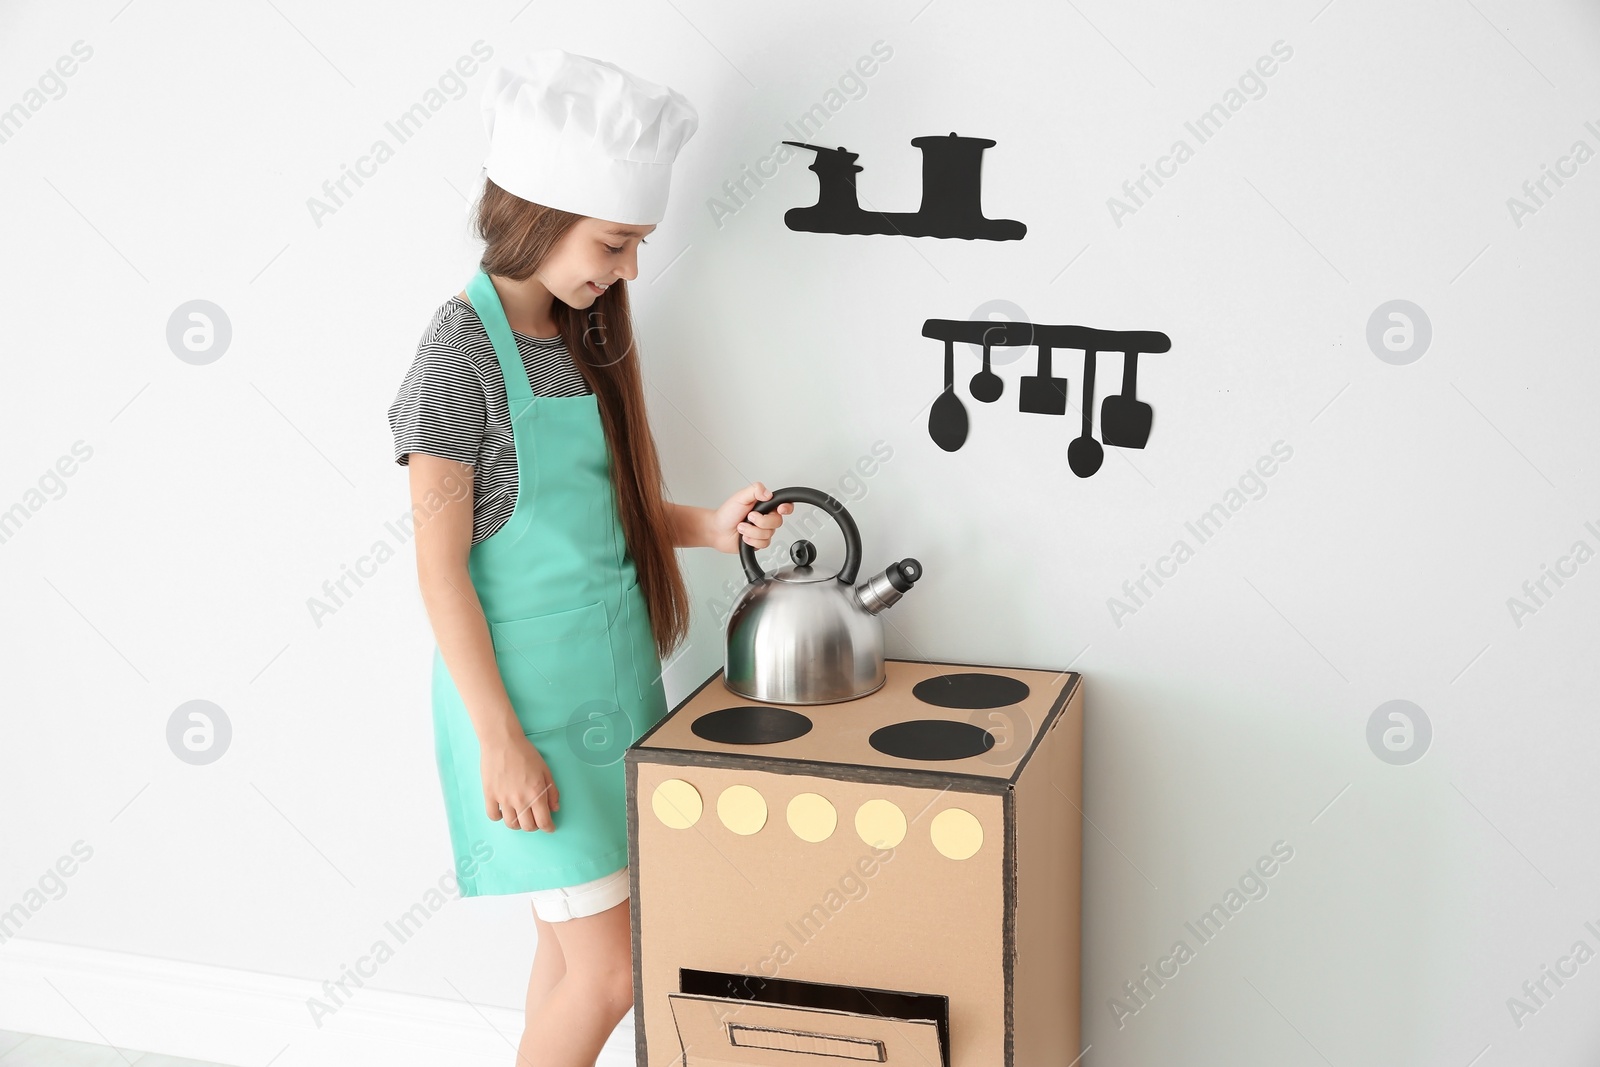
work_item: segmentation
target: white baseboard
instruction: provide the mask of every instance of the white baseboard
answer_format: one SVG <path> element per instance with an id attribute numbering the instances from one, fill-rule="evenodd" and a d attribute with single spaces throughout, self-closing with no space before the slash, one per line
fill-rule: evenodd
<path id="1" fill-rule="evenodd" d="M 354 1067 L 370 1064 L 386 1067 L 513 1067 L 523 1023 L 523 1012 L 369 988 L 358 989 L 319 1028 L 307 1008 L 309 997 L 326 998 L 321 982 L 15 937 L 0 945 L 0 1029 L 247 1067 Z M 631 1013 L 611 1036 L 596 1067 L 633 1067 L 636 1061 Z"/>

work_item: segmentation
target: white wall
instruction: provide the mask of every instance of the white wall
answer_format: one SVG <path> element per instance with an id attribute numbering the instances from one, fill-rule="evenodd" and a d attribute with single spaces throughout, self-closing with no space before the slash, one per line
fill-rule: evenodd
<path id="1" fill-rule="evenodd" d="M 9 107 L 80 39 L 93 53 L 0 147 L 7 345 L 0 506 L 30 512 L 0 546 L 7 637 L 0 909 L 18 902 L 80 839 L 93 853 L 25 923 L 25 937 L 320 980 L 356 960 L 450 863 L 428 727 L 429 635 L 409 549 L 387 526 L 408 508 L 383 415 L 434 307 L 464 284 L 476 259 L 463 217 L 483 153 L 478 74 L 320 226 L 306 206 L 480 39 L 498 56 L 547 43 L 606 58 L 684 91 L 702 114 L 633 290 L 656 431 L 676 500 L 711 506 L 749 480 L 833 488 L 878 439 L 894 453 L 850 502 L 873 569 L 915 554 L 928 577 L 887 619 L 891 656 L 1081 669 L 1088 697 L 1084 997 L 1088 1064 L 1580 1064 L 1599 1055 L 1600 963 L 1589 962 L 1518 1023 L 1506 1002 L 1581 941 L 1600 950 L 1593 708 L 1600 564 L 1590 560 L 1519 620 L 1507 602 L 1580 541 L 1599 550 L 1592 305 L 1600 162 L 1588 160 L 1533 213 L 1516 220 L 1507 201 L 1580 142 L 1600 151 L 1599 12 L 1580 2 L 929 3 L 316 5 L 110 2 L 9 7 L 0 17 L 0 107 Z M 1077 418 L 1018 417 L 1009 402 L 1033 357 L 997 352 L 1007 396 L 974 414 L 968 446 L 947 455 L 926 436 L 926 406 L 940 388 L 941 346 L 919 335 L 925 317 L 966 318 L 994 299 L 1014 303 L 1033 321 L 1167 331 L 1173 352 L 1143 360 L 1138 386 L 1157 414 L 1148 449 L 1117 451 L 1086 481 L 1065 466 Z M 921 191 L 916 136 L 953 132 L 995 139 L 984 166 L 985 212 L 1028 224 L 1020 243 L 789 232 L 781 216 L 816 193 L 804 152 L 720 224 L 711 204 L 781 139 L 810 139 L 860 152 L 862 196 L 880 210 L 915 210 Z M 448 905 L 369 985 L 517 1008 L 535 938 L 523 905 L 486 899 Z M 721 665 L 714 602 L 738 560 L 702 549 L 684 557 L 700 606 L 693 644 L 668 675 L 674 702 Z M 194 298 L 219 304 L 233 327 L 230 348 L 207 367 L 180 362 L 165 340 L 168 316 Z M 220 704 L 234 733 L 221 761 L 190 767 L 167 748 L 167 718 L 192 698 Z M 1368 717 L 1394 698 L 1421 706 L 1434 732 L 1423 759 L 1393 766 L 1368 747 Z M 1366 342 L 1368 316 L 1394 298 L 1424 309 L 1432 345 L 1408 365 L 1381 361 Z M 1280 840 L 1295 851 L 1210 945 L 1185 930 Z M 1281 40 L 1293 54 L 1206 144 L 1184 129 Z M 1204 545 L 1185 529 L 1281 440 L 1292 454 Z M 306 602 L 380 540 L 400 551 L 318 627 Z M 815 135 L 784 125 L 820 101 L 878 40 L 894 51 Z M 1106 202 L 1181 137 L 1194 156 L 1119 226 Z M 1183 938 L 1196 952 L 1143 1007 L 1119 1020 L 1110 1000 Z M 1107 605 L 1182 538 L 1196 551 L 1128 615 Z M 90 453 L 52 492 L 28 496 L 80 440 Z M 1116 356 L 1101 361 L 1102 396 L 1121 380 Z M 1057 359 L 1079 403 L 1076 355 Z M 978 367 L 963 346 L 958 382 Z"/>

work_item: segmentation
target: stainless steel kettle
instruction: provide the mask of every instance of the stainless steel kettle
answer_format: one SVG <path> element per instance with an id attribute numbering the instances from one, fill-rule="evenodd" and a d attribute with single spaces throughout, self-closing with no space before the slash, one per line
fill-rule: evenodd
<path id="1" fill-rule="evenodd" d="M 834 575 L 812 568 L 816 548 L 807 540 L 796 540 L 789 551 L 793 562 L 768 575 L 757 562 L 754 549 L 741 539 L 740 556 L 749 583 L 733 604 L 728 621 L 724 684 L 735 694 L 763 702 L 797 705 L 841 702 L 867 695 L 881 687 L 886 680 L 882 623 L 877 615 L 898 601 L 923 573 L 915 558 L 903 559 L 858 585 L 854 584 L 862 555 L 858 527 L 842 504 L 830 494 L 797 485 L 776 490 L 769 499 L 758 502 L 753 510 L 764 515 L 785 502 L 808 503 L 828 511 L 840 528 L 846 543 L 845 565 Z"/>

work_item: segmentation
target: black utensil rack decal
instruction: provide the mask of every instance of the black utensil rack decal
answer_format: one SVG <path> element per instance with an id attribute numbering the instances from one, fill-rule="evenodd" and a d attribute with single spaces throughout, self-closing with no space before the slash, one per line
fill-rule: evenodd
<path id="1" fill-rule="evenodd" d="M 1004 381 L 991 370 L 990 349 L 995 346 L 1030 346 L 1038 348 L 1036 374 L 1021 377 L 1018 411 L 1052 415 L 1066 415 L 1068 379 L 1053 374 L 1052 360 L 1055 349 L 1083 351 L 1082 432 L 1068 446 L 1068 466 L 1080 479 L 1093 475 L 1103 463 L 1103 445 L 1144 449 L 1152 427 L 1153 409 L 1136 397 L 1138 356 L 1170 352 L 1170 337 L 1159 331 L 1111 331 L 1076 325 L 1035 324 L 1026 322 L 929 318 L 922 327 L 923 336 L 944 341 L 944 389 L 934 401 L 928 419 L 929 436 L 942 450 L 954 452 L 965 443 L 970 425 L 967 410 L 955 388 L 954 345 L 961 342 L 982 346 L 982 368 L 969 380 L 968 389 L 975 400 L 992 404 L 1003 396 Z M 1100 351 L 1123 354 L 1122 392 L 1105 397 L 1100 410 L 1101 440 L 1093 438 L 1096 360 Z"/>
<path id="2" fill-rule="evenodd" d="M 921 205 L 916 213 L 864 210 L 858 202 L 856 174 L 865 168 L 856 164 L 859 153 L 794 141 L 782 143 L 815 151 L 817 156 L 809 168 L 819 179 L 818 203 L 788 210 L 783 219 L 790 230 L 847 234 L 887 234 L 1003 241 L 1022 239 L 1027 227 L 1018 220 L 984 218 L 981 202 L 981 172 L 983 152 L 998 143 L 991 139 L 959 136 L 952 131 L 948 136 L 917 136 L 909 142 L 923 152 Z"/>

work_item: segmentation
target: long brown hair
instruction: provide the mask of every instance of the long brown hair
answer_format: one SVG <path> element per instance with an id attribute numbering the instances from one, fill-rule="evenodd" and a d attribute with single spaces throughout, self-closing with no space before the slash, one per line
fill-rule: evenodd
<path id="1" fill-rule="evenodd" d="M 676 556 L 658 456 L 648 422 L 626 283 L 619 278 L 588 309 L 576 309 L 555 297 L 551 314 L 574 362 L 595 395 L 612 459 L 612 479 L 625 538 L 648 608 L 659 657 L 664 658 L 688 635 L 690 599 Z M 486 177 L 476 216 L 476 230 L 487 246 L 479 262 L 484 272 L 516 280 L 526 279 L 536 271 L 556 244 L 583 216 L 527 201 L 507 192 Z"/>

